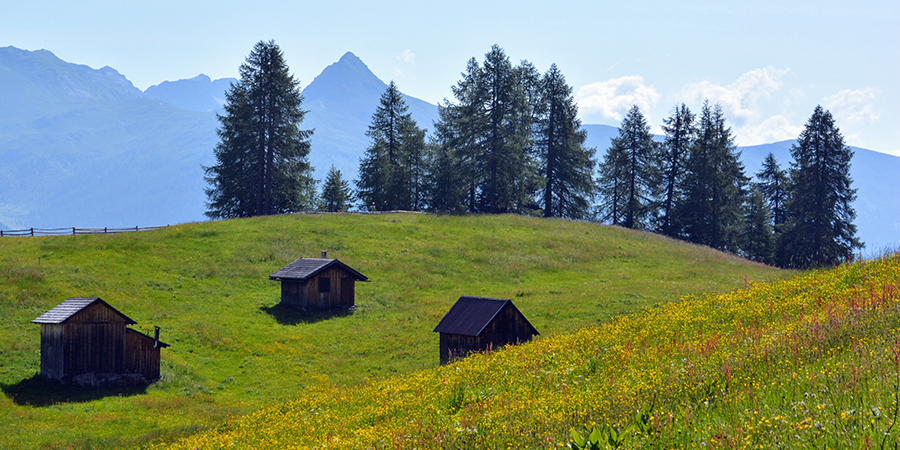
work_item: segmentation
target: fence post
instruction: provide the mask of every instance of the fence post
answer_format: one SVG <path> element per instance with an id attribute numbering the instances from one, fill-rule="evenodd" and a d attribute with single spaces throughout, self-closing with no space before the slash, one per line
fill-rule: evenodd
<path id="1" fill-rule="evenodd" d="M 108 233 L 107 228 L 108 227 L 104 227 L 104 234 Z"/>
<path id="2" fill-rule="evenodd" d="M 73 236 L 76 235 L 76 231 L 75 227 L 72 227 L 72 230 Z"/>
<path id="3" fill-rule="evenodd" d="M 30 229 L 31 233 L 32 238 L 34 235 L 34 229 L 33 227 Z"/>

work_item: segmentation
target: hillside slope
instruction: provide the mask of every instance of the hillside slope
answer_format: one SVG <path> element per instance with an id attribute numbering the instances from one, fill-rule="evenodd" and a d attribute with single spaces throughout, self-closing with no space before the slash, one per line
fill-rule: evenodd
<path id="1" fill-rule="evenodd" d="M 157 231 L 111 235 L 0 239 L 0 316 L 7 318 L 0 334 L 4 346 L 0 369 L 0 427 L 9 431 L 0 437 L 0 448 L 17 442 L 20 448 L 56 447 L 62 443 L 110 449 L 162 440 L 222 424 L 231 417 L 304 395 L 308 388 L 359 383 L 438 365 L 438 338 L 431 330 L 460 295 L 510 298 L 542 335 L 538 341 L 650 305 L 670 302 L 685 294 L 728 290 L 789 274 L 704 248 L 644 233 L 586 223 L 507 216 L 448 217 L 419 214 L 331 214 L 282 216 L 181 225 Z M 30 321 L 66 298 L 75 296 L 98 296 L 138 322 L 138 329 L 152 332 L 153 325 L 162 327 L 161 339 L 173 346 L 163 349 L 163 380 L 143 391 L 57 391 L 30 378 L 39 370 L 39 327 Z M 351 315 L 303 314 L 277 307 L 280 286 L 267 276 L 299 256 L 317 256 L 322 249 L 363 273 L 372 281 L 357 285 L 357 308 Z M 27 419 L 28 431 L 15 425 Z"/>
<path id="2" fill-rule="evenodd" d="M 455 364 L 350 388 L 310 389 L 301 399 L 263 409 L 219 430 L 193 436 L 170 449 L 387 448 L 450 449 L 559 448 L 588 436 L 597 446 L 569 447 L 646 449 L 667 448 L 896 448 L 900 435 L 894 428 L 900 414 L 900 351 L 895 334 L 900 321 L 900 255 L 886 259 L 846 265 L 829 271 L 806 273 L 784 281 L 755 284 L 741 291 L 687 298 L 578 331 L 469 358 Z"/>

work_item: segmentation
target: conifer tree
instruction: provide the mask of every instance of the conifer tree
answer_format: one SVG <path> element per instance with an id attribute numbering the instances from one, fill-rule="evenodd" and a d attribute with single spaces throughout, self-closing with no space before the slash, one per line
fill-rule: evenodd
<path id="1" fill-rule="evenodd" d="M 685 239 L 693 242 L 736 254 L 740 251 L 740 232 L 743 221 L 743 204 L 747 179 L 729 128 L 725 126 L 725 119 L 720 104 L 710 108 L 708 101 L 703 106 L 699 119 L 697 138 L 691 148 L 682 185 L 683 196 L 675 210 Z"/>
<path id="2" fill-rule="evenodd" d="M 302 99 L 298 82 L 290 73 L 280 48 L 272 41 L 259 41 L 239 69 L 241 79 L 226 92 L 225 115 L 218 115 L 220 126 L 217 130 L 219 142 L 214 150 L 216 164 L 204 168 L 208 185 L 205 191 L 208 198 L 206 215 L 211 218 L 227 218 L 291 212 L 311 208 L 315 192 L 315 182 L 312 178 L 312 168 L 308 162 L 310 130 L 299 130 L 306 111 L 302 110 Z"/>
<path id="3" fill-rule="evenodd" d="M 835 125 L 832 114 L 818 105 L 791 150 L 794 161 L 791 165 L 790 195 L 786 205 L 787 220 L 779 240 L 780 265 L 785 267 L 806 268 L 835 265 L 853 257 L 854 250 L 863 246 L 856 237 L 855 214 L 852 204 L 856 197 L 856 190 L 851 188 L 850 163 L 854 152 L 844 144 L 843 136 Z"/>
<path id="4" fill-rule="evenodd" d="M 483 67 L 472 57 L 462 78 L 452 89 L 457 103 L 446 102 L 439 107 L 440 122 L 435 125 L 440 147 L 444 155 L 454 161 L 455 173 L 460 176 L 464 197 L 461 202 L 469 211 L 494 213 L 521 212 L 532 196 L 534 163 L 529 151 L 531 147 L 532 111 L 520 75 L 524 72 L 515 69 L 502 49 L 495 44 L 486 56 Z"/>
<path id="5" fill-rule="evenodd" d="M 360 162 L 359 177 L 356 184 L 359 200 L 365 205 L 375 204 L 378 208 L 392 210 L 398 209 L 413 210 L 421 207 L 422 199 L 422 166 L 425 148 L 424 130 L 419 129 L 408 111 L 408 107 L 393 80 L 381 97 L 380 104 L 374 113 L 367 135 L 372 141 Z"/>
<path id="6" fill-rule="evenodd" d="M 541 112 L 536 121 L 536 145 L 540 166 L 540 174 L 545 182 L 541 193 L 544 217 L 563 217 L 581 219 L 588 215 L 590 202 L 594 189 L 593 177 L 594 163 L 593 159 L 594 150 L 583 147 L 588 135 L 581 127 L 581 122 L 577 117 L 578 110 L 570 87 L 556 65 L 552 64 L 550 68 L 543 78 L 541 88 L 542 96 L 539 101 L 540 108 L 534 108 Z"/>
<path id="7" fill-rule="evenodd" d="M 756 185 L 763 195 L 771 212 L 773 230 L 776 235 L 780 233 L 780 230 L 786 219 L 785 210 L 785 205 L 789 189 L 789 179 L 784 170 L 781 169 L 773 154 L 770 152 L 766 157 L 760 171 L 756 173 L 757 182 Z"/>
<path id="8" fill-rule="evenodd" d="M 661 186 L 665 188 L 660 204 L 660 215 L 658 229 L 664 235 L 675 237 L 679 235 L 679 227 L 674 214 L 675 207 L 682 195 L 680 189 L 690 149 L 696 135 L 696 128 L 694 124 L 694 116 L 684 103 L 676 107 L 673 115 L 664 120 L 665 141 L 662 147 L 661 156 Z"/>
<path id="9" fill-rule="evenodd" d="M 744 227 L 741 234 L 741 255 L 750 260 L 770 264 L 774 262 L 775 242 L 771 220 L 771 214 L 764 195 L 757 185 L 751 185 L 745 206 L 744 217 Z"/>
<path id="10" fill-rule="evenodd" d="M 597 182 L 597 191 L 600 201 L 596 215 L 599 221 L 613 225 L 622 225 L 624 220 L 624 213 L 626 206 L 628 179 L 628 157 L 623 147 L 613 145 L 607 149 L 603 159 L 599 165 L 599 172 Z"/>
<path id="11" fill-rule="evenodd" d="M 332 165 L 327 174 L 323 186 L 321 198 L 321 209 L 330 212 L 346 211 L 352 203 L 352 192 L 348 181 L 343 178 L 341 172 Z"/>
<path id="12" fill-rule="evenodd" d="M 612 151 L 619 158 L 624 158 L 625 167 L 623 193 L 626 197 L 622 202 L 623 208 L 621 225 L 627 228 L 644 229 L 648 228 L 653 211 L 654 193 L 655 192 L 657 145 L 653 138 L 650 126 L 646 121 L 639 108 L 635 105 L 629 111 L 619 128 L 619 135 L 611 140 Z"/>

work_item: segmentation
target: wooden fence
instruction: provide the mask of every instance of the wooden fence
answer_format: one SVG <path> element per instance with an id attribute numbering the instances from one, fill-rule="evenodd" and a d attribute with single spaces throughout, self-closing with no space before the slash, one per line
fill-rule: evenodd
<path id="1" fill-rule="evenodd" d="M 68 228 L 54 228 L 48 229 L 34 228 L 15 230 L 0 230 L 0 237 L 7 237 L 5 236 L 18 237 L 49 236 L 88 234 L 108 234 L 143 231 L 154 230 L 167 227 L 168 226 L 136 227 L 130 228 L 80 228 L 74 227 Z"/>

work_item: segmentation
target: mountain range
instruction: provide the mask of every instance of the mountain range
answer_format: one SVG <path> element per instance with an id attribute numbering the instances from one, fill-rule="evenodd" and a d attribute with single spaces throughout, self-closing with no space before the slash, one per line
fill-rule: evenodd
<path id="1" fill-rule="evenodd" d="M 224 103 L 226 91 L 235 79 L 212 79 L 202 74 L 188 80 L 166 81 L 142 91 L 111 67 L 96 69 L 63 61 L 47 50 L 28 51 L 6 46 L 0 49 L 0 229 L 87 226 L 127 227 L 182 223 L 203 220 L 205 208 L 203 165 L 212 165 L 218 123 L 216 117 Z M 365 134 L 386 84 L 350 51 L 322 71 L 302 92 L 307 113 L 301 127 L 314 130 L 310 160 L 320 180 L 332 164 L 348 179 L 355 179 L 360 158 L 369 142 Z M 856 203 L 858 234 L 872 252 L 900 244 L 900 202 L 900 184 L 895 181 L 900 165 L 898 157 L 856 147 L 851 173 L 859 195 Z M 772 152 L 784 168 L 789 165 L 792 140 L 741 148 L 747 174 L 755 174 L 766 154 Z M 438 116 L 436 105 L 405 95 L 409 110 L 421 128 L 431 129 Z M 599 160 L 617 132 L 616 126 L 586 124 L 589 146 L 596 147 Z"/>

